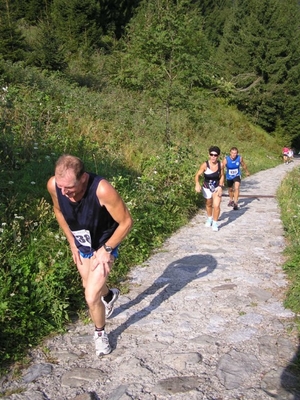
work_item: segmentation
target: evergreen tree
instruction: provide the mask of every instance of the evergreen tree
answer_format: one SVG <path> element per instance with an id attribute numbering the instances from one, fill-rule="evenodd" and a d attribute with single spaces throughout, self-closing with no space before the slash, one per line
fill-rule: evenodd
<path id="1" fill-rule="evenodd" d="M 22 34 L 18 28 L 13 12 L 11 8 L 11 4 L 10 0 L 0 0 L 0 54 L 4 59 L 14 61 L 19 61 L 24 59 L 25 55 L 25 47 L 26 49 L 24 38 Z"/>
<path id="2" fill-rule="evenodd" d="M 235 101 L 241 110 L 251 115 L 254 121 L 270 132 L 274 132 L 278 126 L 287 130 L 288 124 L 286 117 L 286 109 L 291 109 L 290 105 L 294 103 L 299 94 L 298 90 L 292 90 L 293 80 L 292 76 L 298 76 L 299 62 L 299 7 L 297 0 L 287 0 L 283 2 L 279 0 L 237 0 L 232 9 L 233 13 L 225 24 L 224 35 L 216 56 L 216 60 L 220 65 L 225 77 L 233 83 L 236 89 Z M 294 125 L 298 126 L 299 117 L 294 116 Z"/>
<path id="3" fill-rule="evenodd" d="M 135 10 L 139 4 L 141 0 L 100 0 L 100 26 L 102 27 L 104 34 L 113 33 L 117 39 L 121 38 L 124 32 L 126 27 L 133 15 Z"/>
<path id="4" fill-rule="evenodd" d="M 14 20 L 16 21 L 20 19 L 24 19 L 27 23 L 31 23 L 35 24 L 45 15 L 46 15 L 52 1 L 53 0 L 13 0 L 11 3 L 11 10 L 14 16 Z"/>
<path id="5" fill-rule="evenodd" d="M 52 19 L 57 38 L 66 51 L 72 53 L 77 52 L 79 48 L 95 49 L 101 46 L 101 41 L 102 31 L 98 23 L 100 11 L 100 6 L 98 0 L 53 0 L 52 9 Z"/>
<path id="6" fill-rule="evenodd" d="M 189 94 L 193 87 L 206 87 L 210 81 L 209 73 L 207 72 L 209 55 L 210 56 L 208 43 L 202 29 L 203 21 L 198 9 L 186 0 L 155 0 L 150 2 L 146 1 L 142 2 L 138 12 L 129 25 L 124 54 L 120 61 L 120 67 L 117 72 L 117 80 L 122 84 L 133 89 L 146 90 L 152 95 L 160 99 L 165 110 L 166 120 L 166 142 L 170 142 L 170 114 L 172 107 L 187 107 Z"/>
<path id="7" fill-rule="evenodd" d="M 214 46 L 218 46 L 223 35 L 223 31 L 226 20 L 229 18 L 231 12 L 232 4 L 232 0 L 198 0 L 194 2 L 198 4 L 204 19 L 204 30 L 208 38 Z"/>
<path id="8" fill-rule="evenodd" d="M 36 66 L 44 69 L 53 70 L 63 71 L 67 66 L 65 59 L 65 54 L 62 46 L 57 38 L 56 33 L 54 29 L 50 19 L 46 19 L 40 22 L 37 27 L 38 31 L 34 45 L 33 50 L 28 60 L 29 63 Z"/>
<path id="9" fill-rule="evenodd" d="M 49 14 L 51 8 L 52 0 L 30 0 L 26 2 L 25 12 L 24 16 L 25 20 L 31 23 L 36 24 L 40 21 L 47 15 Z"/>

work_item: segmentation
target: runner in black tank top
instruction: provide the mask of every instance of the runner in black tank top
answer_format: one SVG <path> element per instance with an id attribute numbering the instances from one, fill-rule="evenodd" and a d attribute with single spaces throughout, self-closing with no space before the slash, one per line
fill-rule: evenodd
<path id="1" fill-rule="evenodd" d="M 218 158 L 220 154 L 220 149 L 216 146 L 211 146 L 209 149 L 209 161 L 202 163 L 200 167 L 195 176 L 195 189 L 198 193 L 202 192 L 203 196 L 206 200 L 206 205 L 207 219 L 204 226 L 211 227 L 214 232 L 219 230 L 217 222 L 220 214 L 220 206 L 222 195 L 222 187 L 224 184 L 224 169 Z M 204 177 L 204 181 L 201 187 L 199 182 L 199 178 L 203 176 Z"/>
<path id="2" fill-rule="evenodd" d="M 119 295 L 119 290 L 114 288 L 109 290 L 106 284 L 107 277 L 110 272 L 118 250 L 118 246 L 130 231 L 132 224 L 132 219 L 125 204 L 116 190 L 103 178 L 94 174 L 85 172 L 83 163 L 79 158 L 69 155 L 63 155 L 56 161 L 55 175 L 48 180 L 47 188 L 52 198 L 56 218 L 69 243 L 74 260 L 82 279 L 83 286 L 85 290 L 85 297 L 91 317 L 95 326 L 94 339 L 97 356 L 108 354 L 112 351 L 105 329 L 105 319 L 112 314 L 115 302 Z"/>

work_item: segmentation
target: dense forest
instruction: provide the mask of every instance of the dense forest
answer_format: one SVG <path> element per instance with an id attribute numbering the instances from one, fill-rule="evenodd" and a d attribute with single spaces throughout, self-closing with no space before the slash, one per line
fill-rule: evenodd
<path id="1" fill-rule="evenodd" d="M 260 126 L 271 135 L 281 138 L 285 144 L 300 148 L 300 95 L 300 55 L 299 2 L 295 0 L 154 0 L 148 1 L 124 0 L 0 0 L 0 76 L 3 82 L 7 82 L 7 62 L 20 63 L 25 67 L 33 66 L 45 71 L 60 73 L 70 81 L 97 91 L 108 85 L 118 85 L 135 92 L 145 92 L 156 97 L 166 110 L 166 141 L 170 134 L 168 126 L 170 111 L 175 108 L 186 108 L 192 119 L 196 93 L 204 90 L 211 95 L 222 98 L 234 105 L 256 124 Z"/>
<path id="2" fill-rule="evenodd" d="M 52 174 L 56 157 L 64 152 L 80 156 L 88 169 L 107 178 L 118 189 L 134 218 L 134 227 L 122 245 L 116 268 L 109 277 L 110 283 L 126 289 L 126 276 L 130 268 L 142 263 L 174 232 L 189 221 L 203 205 L 203 199 L 194 191 L 194 175 L 211 144 L 220 146 L 223 158 L 232 146 L 237 146 L 247 161 L 251 174 L 281 164 L 281 148 L 285 145 L 300 149 L 300 58 L 299 1 L 293 0 L 0 0 L 0 311 L 0 373 L 21 357 L 29 346 L 35 345 L 47 334 L 64 330 L 65 323 L 75 316 L 84 316 L 85 305 L 80 281 L 72 262 L 69 249 L 59 231 L 46 188 L 46 182 Z M 288 215 L 292 217 L 297 213 L 289 211 Z"/>

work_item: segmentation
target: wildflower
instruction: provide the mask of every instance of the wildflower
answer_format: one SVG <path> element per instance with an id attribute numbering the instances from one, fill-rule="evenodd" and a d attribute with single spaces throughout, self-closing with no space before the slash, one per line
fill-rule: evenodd
<path id="1" fill-rule="evenodd" d="M 9 181 L 8 184 L 11 185 L 15 183 L 13 181 Z"/>
<path id="2" fill-rule="evenodd" d="M 4 222 L 0 225 L 5 226 L 8 224 L 5 222 Z"/>
<path id="3" fill-rule="evenodd" d="M 31 180 L 31 184 L 34 185 L 36 184 L 36 182 L 32 181 Z"/>

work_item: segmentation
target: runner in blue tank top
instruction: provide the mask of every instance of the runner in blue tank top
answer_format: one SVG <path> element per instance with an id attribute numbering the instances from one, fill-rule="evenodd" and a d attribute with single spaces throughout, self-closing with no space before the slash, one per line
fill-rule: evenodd
<path id="1" fill-rule="evenodd" d="M 108 354 L 112 351 L 105 329 L 105 319 L 112 314 L 115 302 L 119 295 L 119 290 L 114 288 L 109 290 L 106 284 L 107 277 L 111 270 L 114 261 L 118 254 L 118 246 L 130 231 L 132 224 L 132 219 L 126 206 L 118 193 L 110 183 L 103 178 L 94 174 L 85 172 L 83 163 L 79 158 L 69 155 L 63 155 L 57 160 L 55 168 L 55 175 L 48 180 L 47 188 L 52 198 L 55 216 L 69 243 L 74 261 L 82 278 L 82 283 L 85 290 L 85 297 L 89 310 L 91 318 L 95 326 L 94 340 L 97 356 Z"/>
<path id="2" fill-rule="evenodd" d="M 223 166 L 226 170 L 226 179 L 228 188 L 229 200 L 228 206 L 232 206 L 234 210 L 238 210 L 238 205 L 239 191 L 241 180 L 241 166 L 245 171 L 247 176 L 251 175 L 250 174 L 244 161 L 242 157 L 238 154 L 238 150 L 235 146 L 230 149 L 230 155 L 225 157 L 223 161 Z"/>

